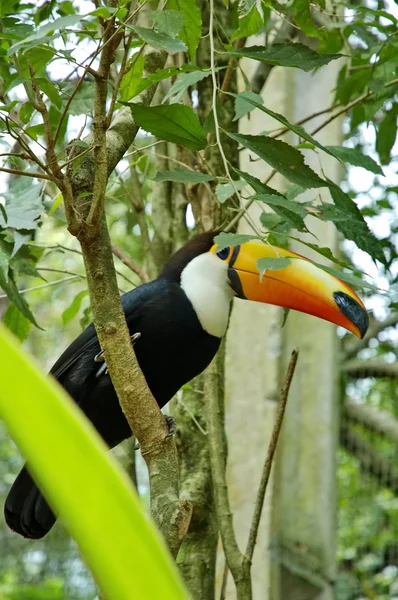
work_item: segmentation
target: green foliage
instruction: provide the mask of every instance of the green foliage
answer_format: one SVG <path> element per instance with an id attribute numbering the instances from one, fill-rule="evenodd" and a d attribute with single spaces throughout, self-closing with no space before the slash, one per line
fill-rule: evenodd
<path id="1" fill-rule="evenodd" d="M 200 10 L 195 0 L 167 0 L 167 9 L 179 12 L 183 18 L 183 26 L 179 36 L 186 45 L 188 49 L 191 60 L 195 63 L 196 52 L 202 33 L 202 22 Z"/>
<path id="2" fill-rule="evenodd" d="M 257 266 L 259 270 L 260 274 L 260 279 L 262 279 L 265 272 L 269 270 L 279 270 L 284 268 L 288 266 L 291 262 L 289 258 L 280 258 L 274 257 L 276 258 L 262 258 L 257 261 Z"/>
<path id="3" fill-rule="evenodd" d="M 193 150 L 200 150 L 206 147 L 206 137 L 195 113 L 191 108 L 181 104 L 166 105 L 162 105 L 147 107 L 141 104 L 129 104 L 136 123 L 145 130 L 164 140 L 176 143 Z"/>
<path id="4" fill-rule="evenodd" d="M 292 67 L 301 69 L 305 71 L 310 71 L 316 68 L 327 64 L 333 60 L 339 59 L 343 55 L 335 54 L 320 54 L 310 49 L 309 47 L 299 43 L 287 43 L 277 43 L 268 47 L 262 46 L 250 46 L 246 48 L 233 50 L 229 52 L 232 56 L 243 58 L 243 57 L 262 62 L 267 64 L 285 67 Z"/>
<path id="5" fill-rule="evenodd" d="M 139 26 L 134 26 L 134 29 L 143 40 L 152 47 L 162 50 L 171 54 L 179 52 L 183 52 L 188 49 L 183 41 L 166 34 L 166 33 Z"/>
<path id="6" fill-rule="evenodd" d="M 179 168 L 169 171 L 158 172 L 154 180 L 159 182 L 164 181 L 173 181 L 183 183 L 188 183 L 195 184 L 214 180 L 214 177 L 208 174 L 181 168 Z"/>

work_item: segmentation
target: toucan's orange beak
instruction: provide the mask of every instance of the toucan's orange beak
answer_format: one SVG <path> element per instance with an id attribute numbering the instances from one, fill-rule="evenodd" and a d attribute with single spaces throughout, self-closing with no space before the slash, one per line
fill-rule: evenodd
<path id="1" fill-rule="evenodd" d="M 345 328 L 361 338 L 365 335 L 369 322 L 366 310 L 362 302 L 353 290 L 342 281 L 323 270 L 308 259 L 288 250 L 256 242 L 246 242 L 244 244 L 219 251 L 217 245 L 212 246 L 211 252 L 215 254 L 222 260 L 229 263 L 228 272 L 231 286 L 239 297 L 292 309 L 318 317 Z M 258 261 L 264 258 L 290 258 L 290 264 L 278 270 L 266 270 L 261 279 Z"/>

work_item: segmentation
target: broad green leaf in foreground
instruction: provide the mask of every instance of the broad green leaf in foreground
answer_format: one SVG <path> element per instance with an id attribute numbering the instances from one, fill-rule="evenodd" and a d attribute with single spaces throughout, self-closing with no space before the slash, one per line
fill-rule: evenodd
<path id="1" fill-rule="evenodd" d="M 214 237 L 214 243 L 217 244 L 219 251 L 229 246 L 236 246 L 255 239 L 259 239 L 257 235 L 240 234 L 236 234 L 232 233 L 222 232 Z"/>
<path id="2" fill-rule="evenodd" d="M 191 107 L 180 104 L 164 105 L 160 105 L 149 107 L 136 103 L 138 104 L 129 104 L 136 124 L 161 139 L 179 144 L 193 150 L 200 150 L 205 148 L 207 144 L 206 138 L 197 116 Z"/>
<path id="3" fill-rule="evenodd" d="M 248 58 L 269 64 L 287 67 L 293 67 L 301 69 L 305 71 L 310 71 L 316 68 L 327 64 L 333 60 L 343 57 L 339 54 L 319 54 L 308 47 L 300 43 L 295 43 L 287 42 L 274 44 L 270 46 L 250 46 L 246 48 L 231 50 L 229 54 L 235 56 Z"/>
<path id="4" fill-rule="evenodd" d="M 262 258 L 257 261 L 257 267 L 260 273 L 260 280 L 262 280 L 264 273 L 268 270 L 279 270 L 284 268 L 288 266 L 291 262 L 289 258 L 285 257 L 268 257 L 266 258 Z"/>
<path id="5" fill-rule="evenodd" d="M 49 501 L 79 545 L 82 552 L 107 600 L 188 600 L 175 567 L 155 529 L 143 511 L 139 500 L 127 476 L 107 451 L 107 447 L 93 428 L 56 382 L 42 374 L 31 359 L 16 343 L 15 339 L 1 325 L 0 330 L 0 376 L 2 384 L 0 388 L 0 415 L 29 464 L 32 472 L 44 491 Z"/>

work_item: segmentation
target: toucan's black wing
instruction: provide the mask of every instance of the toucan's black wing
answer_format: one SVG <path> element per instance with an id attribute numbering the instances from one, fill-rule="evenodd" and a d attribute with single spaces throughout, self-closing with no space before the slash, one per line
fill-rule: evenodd
<path id="1" fill-rule="evenodd" d="M 91 323 L 68 347 L 57 360 L 51 369 L 50 372 L 56 379 L 62 381 L 67 373 L 81 361 L 82 357 L 90 357 L 90 361 L 100 351 L 100 347 L 94 324 Z M 154 282 L 142 285 L 128 292 L 121 297 L 122 306 L 125 313 L 127 324 L 131 333 L 135 333 L 135 327 L 137 327 L 141 316 L 147 302 L 153 299 L 155 290 Z M 93 362 L 93 371 L 97 371 L 101 365 Z"/>
<path id="2" fill-rule="evenodd" d="M 109 445 L 113 446 L 132 434 L 120 408 L 110 378 L 104 375 L 98 378 L 94 377 L 100 366 L 93 358 L 100 350 L 98 340 L 94 326 L 91 324 L 76 338 L 55 363 L 50 372 L 62 385 L 79 405 Z M 25 466 L 16 479 L 6 499 L 4 510 L 6 522 L 11 529 L 26 537 L 37 539 L 43 537 L 51 528 L 55 522 L 56 518 Z M 148 303 L 160 289 L 155 290 L 152 282 L 139 287 L 124 295 L 121 300 L 130 331 L 134 334 Z"/>

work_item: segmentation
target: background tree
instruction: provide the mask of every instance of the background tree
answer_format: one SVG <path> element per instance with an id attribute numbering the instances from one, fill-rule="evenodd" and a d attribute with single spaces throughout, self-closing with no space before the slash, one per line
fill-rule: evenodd
<path id="1" fill-rule="evenodd" d="M 384 572 L 395 559 L 391 529 L 395 492 L 393 418 L 395 339 L 388 334 L 397 323 L 388 311 L 395 309 L 394 284 L 396 186 L 393 153 L 396 130 L 396 18 L 390 5 L 355 6 L 264 3 L 232 4 L 169 0 L 166 4 L 44 2 L 39 8 L 10 0 L 1 5 L 0 51 L 3 196 L 0 239 L 0 284 L 10 301 L 3 320 L 49 367 L 64 346 L 91 320 L 87 289 L 102 345 L 106 348 L 112 379 L 142 447 L 155 440 L 155 451 L 147 457 L 148 466 L 161 463 L 163 475 L 160 492 L 169 489 L 172 500 L 162 515 L 154 511 L 193 597 L 214 598 L 216 551 L 220 532 L 231 573 L 227 594 L 244 598 L 250 597 L 249 563 L 244 557 L 255 497 L 275 409 L 275 401 L 292 344 L 303 343 L 302 352 L 267 516 L 260 529 L 261 552 L 254 554 L 253 597 L 284 597 L 331 597 L 335 581 L 334 460 L 337 437 L 337 364 L 341 360 L 342 451 L 338 454 L 342 523 L 338 556 L 342 558 L 341 598 L 373 589 L 388 596 L 392 584 Z M 277 309 L 235 305 L 226 348 L 226 425 L 229 432 L 230 498 L 240 550 L 235 544 L 230 521 L 219 514 L 226 508 L 221 479 L 211 477 L 210 464 L 224 470 L 227 453 L 213 455 L 222 422 L 224 349 L 207 373 L 178 394 L 172 408 L 178 422 L 179 482 L 174 441 L 163 443 L 164 424 L 137 372 L 118 303 L 110 251 L 115 255 L 119 291 L 153 278 L 169 255 L 195 231 L 221 228 L 235 233 L 238 224 L 244 236 L 263 238 L 280 246 L 293 244 L 352 283 L 366 287 L 376 319 L 364 343 L 336 337 L 333 327 L 290 315 L 282 333 Z M 3 586 L 5 597 L 92 597 L 95 593 L 66 536 L 57 528 L 48 538 L 33 545 L 4 532 Z M 1 487 L 5 493 L 20 460 L 4 434 Z M 366 253 L 376 262 L 380 275 L 375 284 L 388 292 L 381 296 L 358 271 L 377 273 Z M 220 422 L 215 431 L 206 420 L 203 405 L 219 407 Z M 166 516 L 177 508 L 188 532 L 183 537 Z M 364 495 L 355 519 L 350 518 L 350 495 L 359 490 Z M 131 473 L 136 476 L 134 453 L 130 441 L 123 446 Z M 369 489 L 361 471 L 384 485 L 378 495 Z M 338 167 L 345 163 L 351 176 L 340 188 Z M 148 495 L 141 462 L 138 466 L 139 490 Z M 93 270 L 99 261 L 106 276 L 95 283 Z M 374 523 L 379 535 L 369 541 L 367 524 Z M 366 184 L 357 191 L 355 173 L 359 169 Z M 105 326 L 110 317 L 119 324 L 111 334 Z M 328 504 L 320 501 L 318 489 L 328 489 Z M 320 527 L 307 528 L 315 509 Z M 337 233 L 346 240 L 343 251 L 336 247 Z M 299 476 L 294 472 L 293 456 L 300 456 Z M 152 480 L 152 501 L 160 491 Z M 239 362 L 247 372 L 237 379 Z M 321 360 L 323 389 L 318 387 Z M 75 570 L 82 569 L 83 587 Z M 104 206 L 111 242 L 104 224 Z M 266 268 L 279 268 L 277 260 Z"/>

